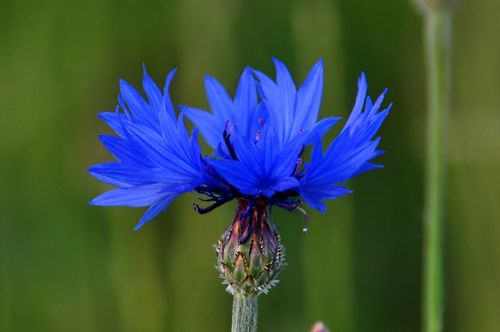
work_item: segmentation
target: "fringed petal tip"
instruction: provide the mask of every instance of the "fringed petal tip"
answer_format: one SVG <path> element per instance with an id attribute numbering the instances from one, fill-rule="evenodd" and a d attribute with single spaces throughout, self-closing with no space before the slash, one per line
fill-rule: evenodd
<path id="1" fill-rule="evenodd" d="M 376 149 L 380 138 L 374 137 L 391 109 L 392 103 L 385 109 L 381 107 L 388 89 L 384 89 L 376 100 L 367 97 L 367 79 L 363 71 L 358 78 L 358 91 L 353 109 L 343 129 L 323 154 L 321 147 L 323 137 L 340 118 L 332 117 L 317 121 L 323 92 L 324 59 L 317 59 L 301 86 L 296 86 L 291 74 L 283 62 L 273 57 L 276 74 L 274 79 L 247 66 L 241 75 L 233 98 L 213 76 L 205 75 L 204 81 L 210 112 L 184 105 L 179 106 L 179 117 L 169 94 L 170 85 L 177 69 L 172 69 L 167 75 L 163 89 L 159 88 L 148 73 L 146 65 L 142 64 L 143 77 L 141 93 L 126 81 L 119 79 L 120 92 L 116 112 L 105 112 L 98 115 L 118 136 L 100 135 L 100 140 L 115 158 L 116 162 L 92 166 L 88 171 L 93 177 L 118 188 L 101 195 L 90 201 L 89 205 L 149 207 L 133 230 L 137 230 L 167 208 L 176 196 L 191 190 L 210 197 L 230 197 L 264 198 L 269 202 L 292 198 L 296 199 L 298 194 L 313 208 L 326 213 L 325 200 L 334 199 L 353 192 L 339 185 L 351 178 L 367 171 L 384 167 L 370 161 L 384 152 Z M 214 157 L 206 157 L 202 155 L 197 136 L 198 130 L 205 140 L 214 150 Z M 190 135 L 183 121 L 185 115 L 196 127 Z M 304 146 L 313 144 L 309 162 L 303 154 Z"/>

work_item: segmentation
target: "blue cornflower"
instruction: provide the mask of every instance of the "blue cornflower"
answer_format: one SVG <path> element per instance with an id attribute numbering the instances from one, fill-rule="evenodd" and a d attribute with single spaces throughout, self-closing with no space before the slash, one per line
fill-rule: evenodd
<path id="1" fill-rule="evenodd" d="M 169 72 L 163 93 L 144 70 L 143 86 L 147 101 L 128 83 L 120 80 L 120 94 L 116 111 L 99 115 L 117 135 L 100 135 L 101 142 L 115 157 L 116 161 L 92 166 L 89 171 L 93 176 L 118 188 L 96 197 L 90 204 L 105 206 L 149 207 L 135 228 L 139 228 L 162 211 L 180 194 L 195 191 L 212 204 L 204 208 L 195 203 L 198 212 L 205 213 L 233 199 L 239 200 L 238 220 L 247 220 L 243 225 L 237 227 L 239 236 L 245 238 L 259 224 L 261 216 L 267 216 L 266 207 L 277 206 L 292 211 L 304 203 L 324 213 L 326 209 L 324 200 L 333 199 L 351 193 L 342 184 L 356 175 L 382 166 L 369 162 L 381 153 L 377 148 L 380 138 L 374 138 L 391 107 L 380 110 L 386 90 L 374 102 L 366 96 L 367 84 L 364 74 L 358 80 L 358 93 L 353 110 L 339 135 L 322 152 L 322 137 L 340 118 L 331 117 L 318 121 L 323 85 L 323 61 L 317 61 L 304 82 L 298 89 L 285 65 L 274 59 L 277 75 L 275 80 L 258 71 L 247 68 L 242 73 L 233 99 L 217 80 L 209 76 L 205 78 L 206 93 L 211 112 L 187 106 L 179 106 L 181 114 L 177 115 L 168 90 L 176 70 Z M 198 140 L 198 131 L 213 150 L 211 155 L 203 156 Z M 184 125 L 185 116 L 197 127 L 190 135 Z M 306 148 L 312 148 L 310 160 L 303 162 L 303 153 Z"/>

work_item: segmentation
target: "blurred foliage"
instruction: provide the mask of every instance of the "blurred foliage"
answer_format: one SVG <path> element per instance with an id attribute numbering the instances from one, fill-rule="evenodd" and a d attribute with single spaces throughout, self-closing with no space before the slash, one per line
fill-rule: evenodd
<path id="1" fill-rule="evenodd" d="M 203 217 L 193 212 L 190 203 L 195 196 L 182 197 L 165 213 L 138 232 L 131 231 L 142 211 L 125 208 L 99 208 L 86 205 L 90 199 L 107 188 L 86 173 L 87 166 L 112 158 L 98 143 L 97 134 L 110 131 L 96 117 L 97 113 L 115 108 L 119 76 L 139 86 L 143 62 L 159 83 L 174 65 L 180 68 L 172 89 L 175 102 L 206 107 L 202 79 L 205 72 L 216 76 L 232 91 L 243 67 L 248 64 L 272 74 L 271 56 L 277 56 L 288 64 L 299 82 L 316 59 L 324 57 L 326 69 L 323 115 L 345 115 L 352 107 L 356 90 L 356 79 L 362 69 L 367 73 L 371 95 L 377 95 L 386 85 L 396 106 L 382 130 L 385 169 L 362 176 L 351 184 L 356 194 L 330 203 L 328 214 L 312 213 L 309 235 L 303 235 L 301 218 L 278 211 L 274 214 L 287 250 L 288 266 L 281 275 L 281 284 L 260 300 L 260 326 L 263 331 L 305 331 L 320 318 L 334 331 L 420 331 L 422 179 L 425 106 L 421 22 L 410 1 L 240 0 L 131 1 L 127 0 L 48 1 L 6 1 L 0 2 L 0 265 L 0 331 L 226 331 L 230 323 L 231 297 L 225 293 L 214 268 L 215 256 L 212 247 L 231 219 L 234 206 L 227 206 Z M 464 0 L 455 13 L 452 110 L 450 118 L 446 253 L 447 302 L 445 332 L 500 331 L 500 223 L 500 111 L 500 42 L 499 2 L 494 0 Z"/>

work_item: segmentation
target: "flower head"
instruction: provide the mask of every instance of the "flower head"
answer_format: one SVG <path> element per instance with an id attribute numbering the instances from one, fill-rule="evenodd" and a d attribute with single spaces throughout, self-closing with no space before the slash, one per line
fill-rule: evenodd
<path id="1" fill-rule="evenodd" d="M 177 115 L 168 90 L 176 70 L 170 71 L 162 92 L 144 69 L 143 87 L 147 100 L 127 82 L 120 81 L 119 105 L 114 113 L 101 113 L 101 117 L 117 135 L 100 135 L 101 142 L 115 157 L 116 161 L 92 166 L 89 171 L 97 178 L 118 188 L 96 197 L 90 204 L 108 206 L 149 207 L 137 225 L 136 230 L 167 208 L 178 195 L 192 191 L 199 193 L 212 205 L 201 207 L 195 203 L 198 212 L 205 213 L 233 199 L 239 199 L 241 212 L 255 211 L 257 203 L 261 212 L 263 206 L 278 206 L 292 211 L 305 203 L 322 212 L 326 211 L 324 200 L 334 199 L 352 192 L 342 186 L 344 182 L 366 171 L 382 167 L 370 161 L 381 153 L 377 148 L 380 139 L 375 137 L 391 106 L 381 111 L 385 90 L 374 102 L 366 95 L 367 83 L 363 73 L 358 82 L 358 93 L 353 110 L 339 135 L 322 151 L 322 137 L 340 118 L 331 117 L 318 121 L 323 85 L 323 64 L 321 60 L 315 64 L 304 82 L 298 89 L 284 64 L 275 59 L 276 81 L 260 72 L 246 67 L 241 77 L 233 99 L 218 81 L 208 75 L 205 79 L 206 92 L 211 112 L 187 106 L 179 106 L 181 115 Z M 198 139 L 198 131 L 214 152 L 207 156 L 202 155 Z M 184 115 L 197 127 L 190 135 L 184 124 Z M 256 223 L 245 222 L 240 234 L 252 232 Z M 312 148 L 310 161 L 303 161 L 304 149 Z"/>

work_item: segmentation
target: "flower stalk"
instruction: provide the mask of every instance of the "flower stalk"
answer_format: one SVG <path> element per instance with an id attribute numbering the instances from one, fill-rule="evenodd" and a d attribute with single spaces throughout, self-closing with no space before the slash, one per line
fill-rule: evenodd
<path id="1" fill-rule="evenodd" d="M 439 332 L 442 328 L 444 302 L 443 297 L 444 290 L 443 263 L 443 206 L 446 160 L 446 118 L 449 106 L 449 74 L 451 31 L 451 12 L 444 8 L 425 11 L 425 37 L 428 97 L 427 136 L 427 156 L 425 190 L 425 216 L 423 233 L 424 237 L 423 257 L 424 261 L 423 276 L 424 285 L 423 292 L 423 332 Z"/>
<path id="2" fill-rule="evenodd" d="M 256 295 L 245 296 L 245 295 L 239 293 L 235 293 L 233 300 L 232 321 L 232 325 L 231 332 L 256 332 L 257 330 L 258 304 Z"/>

